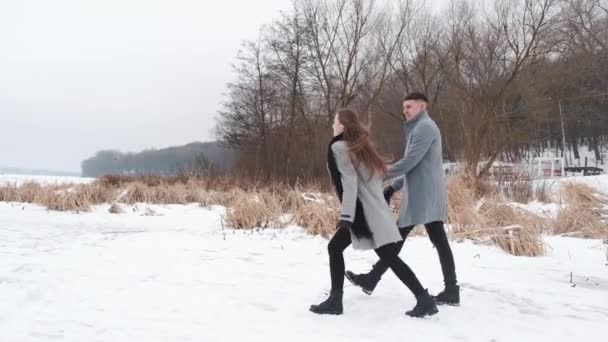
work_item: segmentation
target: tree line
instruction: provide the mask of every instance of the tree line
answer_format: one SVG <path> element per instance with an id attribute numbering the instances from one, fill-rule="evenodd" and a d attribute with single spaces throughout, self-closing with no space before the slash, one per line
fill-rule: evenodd
<path id="1" fill-rule="evenodd" d="M 186 145 L 161 149 L 151 149 L 136 153 L 125 153 L 114 150 L 103 150 L 98 152 L 92 157 L 81 162 L 82 176 L 87 177 L 98 177 L 104 175 L 169 175 L 192 174 L 205 174 L 211 172 L 224 172 L 228 170 L 234 165 L 236 156 L 234 150 L 222 146 L 216 142 L 209 143 L 191 143 Z"/>
<path id="2" fill-rule="evenodd" d="M 592 146 L 599 160 L 600 147 L 608 139 L 608 0 L 489 0 L 484 2 L 454 0 L 441 12 L 431 11 L 423 2 L 412 0 L 387 1 L 359 0 L 294 0 L 292 9 L 264 27 L 256 40 L 244 42 L 234 65 L 235 80 L 228 84 L 228 91 L 217 124 L 217 135 L 223 142 L 239 151 L 237 166 L 241 173 L 258 177 L 292 181 L 303 178 L 314 179 L 325 175 L 325 155 L 332 121 L 337 108 L 348 107 L 356 110 L 371 132 L 372 140 L 383 155 L 394 158 L 402 154 L 403 124 L 401 109 L 403 95 L 413 91 L 422 91 L 431 99 L 430 113 L 440 127 L 444 141 L 445 160 L 465 162 L 468 170 L 478 176 L 483 175 L 495 160 L 516 161 L 547 149 L 576 149 L 581 144 Z"/>

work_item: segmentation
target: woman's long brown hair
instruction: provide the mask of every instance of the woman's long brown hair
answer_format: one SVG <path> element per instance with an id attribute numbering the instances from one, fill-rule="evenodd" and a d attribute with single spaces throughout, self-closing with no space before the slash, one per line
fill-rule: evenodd
<path id="1" fill-rule="evenodd" d="M 340 122 L 344 127 L 344 139 L 346 142 L 352 155 L 354 156 L 355 162 L 363 164 L 370 172 L 372 176 L 376 174 L 384 174 L 387 168 L 385 162 L 377 153 L 369 141 L 369 133 L 362 125 L 354 111 L 345 108 L 338 110 L 337 116 Z"/>

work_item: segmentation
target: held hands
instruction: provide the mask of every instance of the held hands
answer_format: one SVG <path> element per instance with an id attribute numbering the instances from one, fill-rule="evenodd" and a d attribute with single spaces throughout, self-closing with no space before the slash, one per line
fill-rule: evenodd
<path id="1" fill-rule="evenodd" d="M 337 228 L 339 229 L 344 228 L 349 230 L 353 229 L 352 228 L 353 223 L 345 220 L 340 220 L 338 223 Z"/>
<path id="2" fill-rule="evenodd" d="M 390 203 L 391 199 L 395 192 L 394 188 L 391 186 L 387 186 L 384 190 L 383 194 L 384 194 L 385 201 L 390 205 Z"/>

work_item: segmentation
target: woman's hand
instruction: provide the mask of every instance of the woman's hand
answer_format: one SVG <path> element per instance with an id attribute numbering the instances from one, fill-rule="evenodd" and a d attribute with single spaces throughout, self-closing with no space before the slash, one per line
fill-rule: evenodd
<path id="1" fill-rule="evenodd" d="M 391 199 L 395 192 L 394 188 L 391 186 L 387 186 L 384 190 L 383 194 L 386 202 L 390 205 L 390 203 Z"/>
<path id="2" fill-rule="evenodd" d="M 339 229 L 343 228 L 346 229 L 351 230 L 352 228 L 353 223 L 349 221 L 344 220 L 340 220 L 338 223 L 337 228 Z"/>

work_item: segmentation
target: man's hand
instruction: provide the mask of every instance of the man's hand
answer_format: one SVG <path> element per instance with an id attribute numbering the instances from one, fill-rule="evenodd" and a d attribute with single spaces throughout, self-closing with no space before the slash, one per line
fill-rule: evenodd
<path id="1" fill-rule="evenodd" d="M 384 194 L 385 201 L 390 205 L 390 203 L 391 199 L 395 192 L 394 188 L 391 186 L 387 186 L 384 190 L 383 194 Z"/>

